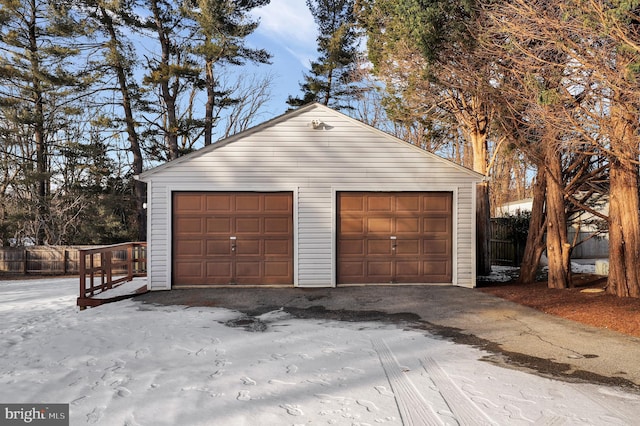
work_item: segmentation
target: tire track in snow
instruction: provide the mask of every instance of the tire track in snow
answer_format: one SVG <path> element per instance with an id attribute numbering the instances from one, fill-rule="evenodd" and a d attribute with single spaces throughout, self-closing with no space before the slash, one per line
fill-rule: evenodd
<path id="1" fill-rule="evenodd" d="M 496 425 L 497 423 L 493 421 L 470 399 L 453 383 L 444 370 L 439 366 L 435 360 L 429 357 L 426 357 L 420 360 L 423 367 L 428 374 L 449 407 L 451 411 L 460 425 Z"/>
<path id="2" fill-rule="evenodd" d="M 372 344 L 378 355 L 394 394 L 399 411 L 404 425 L 408 426 L 437 425 L 442 425 L 444 424 L 439 417 L 433 410 L 413 384 L 409 378 L 405 375 L 392 352 L 383 339 L 372 339 Z"/>

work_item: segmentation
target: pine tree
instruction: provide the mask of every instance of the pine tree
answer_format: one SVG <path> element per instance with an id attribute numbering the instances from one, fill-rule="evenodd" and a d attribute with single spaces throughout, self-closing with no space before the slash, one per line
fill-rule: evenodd
<path id="1" fill-rule="evenodd" d="M 253 33 L 258 26 L 259 22 L 250 20 L 248 14 L 252 9 L 269 4 L 270 0 L 249 0 L 241 2 L 231 2 L 224 0 L 188 0 L 183 5 L 183 13 L 194 21 L 192 29 L 194 41 L 190 49 L 204 63 L 204 75 L 202 83 L 206 91 L 204 126 L 204 145 L 212 144 L 212 135 L 215 124 L 214 110 L 216 106 L 223 107 L 238 101 L 229 97 L 229 91 L 219 88 L 220 82 L 215 70 L 216 66 L 233 65 L 241 65 L 248 61 L 259 63 L 269 63 L 270 55 L 266 50 L 247 47 L 246 42 L 246 37 Z"/>
<path id="2" fill-rule="evenodd" d="M 32 207 L 33 237 L 39 245 L 49 239 L 46 234 L 46 225 L 50 210 L 51 174 L 49 157 L 55 134 L 64 123 L 60 118 L 72 114 L 69 99 L 72 93 L 82 90 L 87 82 L 73 60 L 80 52 L 77 42 L 79 36 L 83 35 L 87 27 L 74 12 L 71 2 L 44 0 L 0 0 L 0 113 L 4 122 L 11 123 L 12 134 L 6 135 L 12 143 L 25 143 L 33 146 L 33 157 L 29 148 L 23 152 L 30 157 L 21 160 L 35 163 L 35 168 L 28 164 L 23 167 L 25 182 L 33 187 Z"/>
<path id="3" fill-rule="evenodd" d="M 86 10 L 93 23 L 102 36 L 99 40 L 104 52 L 100 60 L 107 76 L 116 78 L 116 86 L 112 90 L 120 95 L 119 101 L 124 117 L 124 124 L 132 160 L 131 163 L 133 175 L 139 175 L 143 170 L 142 141 L 140 135 L 140 125 L 136 116 L 139 112 L 136 108 L 143 100 L 137 83 L 133 75 L 136 64 L 136 60 L 131 43 L 123 34 L 123 29 L 130 30 L 137 30 L 143 25 L 131 12 L 138 4 L 137 0 L 114 2 L 102 0 L 86 0 Z M 146 212 L 144 208 L 146 189 L 144 182 L 134 181 L 133 186 L 135 217 L 135 224 L 137 228 L 137 241 L 146 241 Z"/>
<path id="4" fill-rule="evenodd" d="M 319 31 L 317 51 L 320 55 L 318 59 L 312 62 L 310 72 L 304 75 L 304 82 L 299 85 L 303 93 L 301 97 L 289 96 L 287 103 L 291 106 L 300 106 L 314 101 L 338 109 L 348 109 L 351 101 L 356 98 L 361 89 L 355 79 L 355 68 L 358 63 L 358 48 L 359 36 L 355 22 L 354 9 L 354 0 L 307 0 L 307 5 L 313 15 Z"/>

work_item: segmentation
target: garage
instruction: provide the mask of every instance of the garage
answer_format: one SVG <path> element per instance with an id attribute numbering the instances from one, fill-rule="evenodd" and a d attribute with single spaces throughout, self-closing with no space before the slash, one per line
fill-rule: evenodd
<path id="1" fill-rule="evenodd" d="M 173 259 L 173 287 L 188 286 L 241 284 L 249 285 L 272 284 L 293 284 L 293 198 L 291 192 L 260 193 L 256 192 L 174 192 L 172 197 L 173 239 L 172 255 Z"/>
<path id="2" fill-rule="evenodd" d="M 338 214 L 337 239 L 337 284 L 382 283 L 450 283 L 452 279 L 452 192 L 447 192 L 339 192 L 337 196 Z"/>
<path id="3" fill-rule="evenodd" d="M 476 286 L 476 189 L 484 176 L 318 103 L 312 103 L 146 171 L 138 177 L 147 187 L 148 282 L 151 290 L 169 290 L 174 288 L 239 285 L 256 286 L 292 286 L 302 288 L 331 288 L 349 285 L 445 284 L 468 287 Z"/>

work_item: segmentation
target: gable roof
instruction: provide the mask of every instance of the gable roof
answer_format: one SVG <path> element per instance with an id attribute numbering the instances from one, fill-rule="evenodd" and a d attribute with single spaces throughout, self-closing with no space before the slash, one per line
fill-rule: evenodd
<path id="1" fill-rule="evenodd" d="M 147 170 L 136 176 L 133 177 L 142 181 L 146 181 L 149 177 L 166 169 L 172 167 L 228 145 L 238 140 L 243 139 L 253 134 L 258 133 L 264 129 L 286 121 L 294 117 L 298 116 L 315 109 L 320 109 L 325 113 L 329 113 L 339 118 L 346 120 L 371 132 L 374 132 L 388 139 L 414 149 L 418 153 L 444 163 L 478 180 L 483 180 L 485 176 L 433 153 L 420 148 L 392 135 L 317 102 L 313 102 L 294 110 L 286 112 L 282 114 L 253 127 L 178 158 Z"/>

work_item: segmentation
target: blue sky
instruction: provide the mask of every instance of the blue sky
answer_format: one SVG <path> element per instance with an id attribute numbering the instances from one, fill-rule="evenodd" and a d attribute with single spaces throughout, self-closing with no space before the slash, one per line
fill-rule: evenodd
<path id="1" fill-rule="evenodd" d="M 257 74 L 265 74 L 271 72 L 275 77 L 272 89 L 272 101 L 266 110 L 267 119 L 281 114 L 287 110 L 286 98 L 290 95 L 298 96 L 300 94 L 299 85 L 303 78 L 303 74 L 308 70 L 310 61 L 317 57 L 317 28 L 312 16 L 304 0 L 272 0 L 269 5 L 254 10 L 253 16 L 260 19 L 260 25 L 254 34 L 249 39 L 252 46 L 256 48 L 264 48 L 272 54 L 272 65 L 248 66 L 243 68 L 243 72 L 253 72 Z"/>

